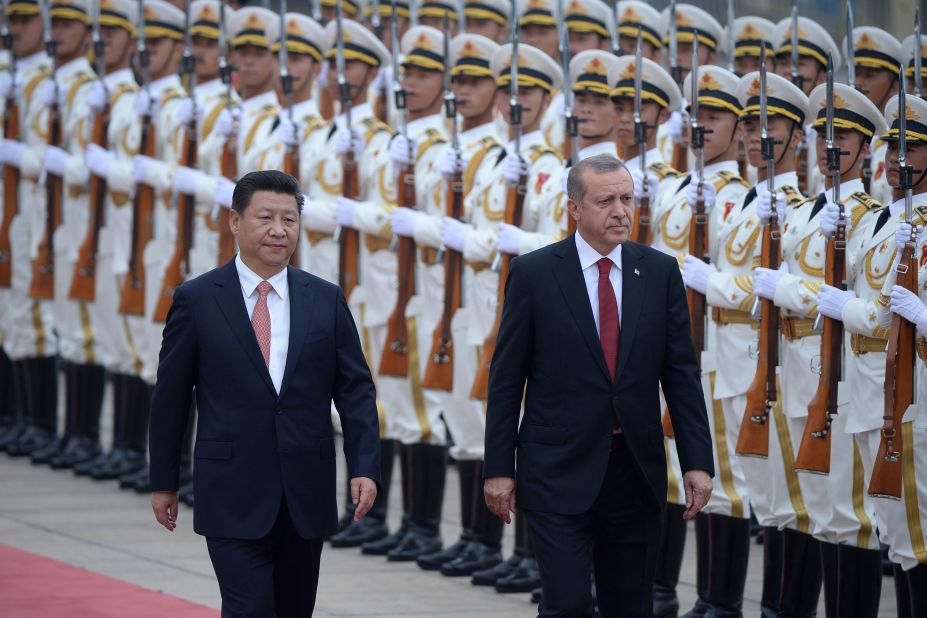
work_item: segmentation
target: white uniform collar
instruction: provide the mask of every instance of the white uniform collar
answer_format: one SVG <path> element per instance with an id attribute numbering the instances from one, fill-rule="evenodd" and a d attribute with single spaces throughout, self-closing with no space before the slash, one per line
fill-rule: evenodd
<path id="1" fill-rule="evenodd" d="M 172 87 L 182 89 L 182 84 L 178 75 L 172 74 L 151 82 L 150 81 L 149 88 L 154 93 L 160 92 Z"/>
<path id="2" fill-rule="evenodd" d="M 651 149 L 646 152 L 646 161 L 648 167 L 656 163 L 663 163 L 663 158 L 660 149 L 655 147 L 656 148 Z M 640 164 L 639 161 L 640 157 L 639 155 L 625 161 L 625 166 L 629 169 L 639 169 Z"/>
<path id="3" fill-rule="evenodd" d="M 44 62 L 50 61 L 45 51 L 41 51 L 21 59 L 16 59 L 16 71 L 28 71 L 32 69 L 36 66 Z"/>
<path id="4" fill-rule="evenodd" d="M 351 107 L 351 120 L 353 125 L 356 126 L 362 121 L 374 116 L 372 107 L 368 101 Z M 346 120 L 346 115 L 343 112 L 335 117 L 335 124 L 339 129 L 345 126 Z"/>
<path id="5" fill-rule="evenodd" d="M 522 153 L 527 152 L 532 147 L 536 145 L 546 145 L 547 143 L 543 133 L 541 130 L 536 130 L 521 137 L 520 145 Z M 515 145 L 514 141 L 509 141 L 506 147 L 507 152 L 515 152 Z"/>
<path id="6" fill-rule="evenodd" d="M 267 106 L 275 107 L 278 106 L 278 101 L 276 93 L 272 89 L 266 92 L 252 97 L 241 102 L 242 113 Z"/>
<path id="7" fill-rule="evenodd" d="M 216 78 L 202 83 L 198 83 L 195 88 L 195 95 L 199 98 L 207 98 L 215 94 L 218 94 L 225 89 L 225 85 L 220 78 Z"/>
<path id="8" fill-rule="evenodd" d="M 311 98 L 294 104 L 292 109 L 294 118 L 299 119 L 313 116 L 318 118 L 320 115 L 316 100 Z"/>
<path id="9" fill-rule="evenodd" d="M 111 87 L 121 83 L 129 82 L 131 83 L 135 83 L 135 78 L 134 74 L 130 68 L 125 68 L 114 72 L 106 74 L 104 78 L 104 81 L 107 87 Z"/>
<path id="10" fill-rule="evenodd" d="M 94 70 L 85 56 L 81 56 L 66 63 L 57 68 L 56 73 L 56 79 L 67 80 L 74 75 L 82 71 L 86 72 L 88 71 L 92 72 Z"/>
<path id="11" fill-rule="evenodd" d="M 486 137 L 492 137 L 498 139 L 497 127 L 495 122 L 489 122 L 462 132 L 459 136 L 461 143 L 474 143 Z"/>
<path id="12" fill-rule="evenodd" d="M 417 135 L 432 127 L 438 127 L 442 124 L 444 115 L 439 113 L 438 114 L 434 114 L 411 121 L 407 123 L 406 128 L 407 133 L 411 135 Z"/>
<path id="13" fill-rule="evenodd" d="M 618 152 L 616 143 L 611 141 L 605 141 L 582 148 L 577 154 L 578 160 L 582 161 L 593 156 L 605 154 L 606 155 L 610 155 L 620 159 Z"/>
<path id="14" fill-rule="evenodd" d="M 720 173 L 721 172 L 731 172 L 738 173 L 738 162 L 734 160 L 725 160 L 719 162 L 713 163 L 709 165 L 705 165 L 703 169 L 704 177 L 707 178 Z"/>
<path id="15" fill-rule="evenodd" d="M 845 202 L 848 197 L 853 194 L 864 190 L 864 186 L 861 179 L 856 178 L 851 180 L 841 183 L 840 188 L 840 194 L 841 202 Z M 832 189 L 824 189 L 824 192 L 827 203 L 832 203 L 833 192 Z"/>
<path id="16" fill-rule="evenodd" d="M 797 189 L 797 183 L 798 179 L 796 171 L 789 171 L 776 175 L 773 180 L 773 187 L 777 189 L 787 185 Z M 757 183 L 754 188 L 756 188 L 758 193 L 761 193 L 766 187 L 766 181 L 764 180 Z"/>

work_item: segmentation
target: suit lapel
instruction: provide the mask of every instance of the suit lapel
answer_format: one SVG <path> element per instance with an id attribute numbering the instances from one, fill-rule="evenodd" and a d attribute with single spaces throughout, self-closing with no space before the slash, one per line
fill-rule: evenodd
<path id="1" fill-rule="evenodd" d="M 226 319 L 232 331 L 241 345 L 246 355 L 266 385 L 276 397 L 276 392 L 267 367 L 262 356 L 253 328 L 249 319 L 243 296 L 235 262 L 233 261 L 224 267 L 227 275 L 215 283 L 217 287 L 215 298 L 220 311 Z"/>
<path id="2" fill-rule="evenodd" d="M 279 396 L 282 398 L 289 384 L 290 379 L 299 360 L 301 352 L 311 321 L 313 298 L 308 289 L 309 279 L 297 280 L 296 272 L 292 267 L 288 267 L 288 285 L 290 308 L 289 338 L 286 363 Z"/>
<path id="3" fill-rule="evenodd" d="M 638 266 L 641 256 L 639 248 L 632 242 L 623 244 L 622 251 L 621 335 L 618 364 L 616 372 L 616 384 L 622 374 L 630 354 L 641 308 L 644 289 L 644 278 L 646 274 Z"/>
<path id="4" fill-rule="evenodd" d="M 554 275 L 563 294 L 567 305 L 585 341 L 604 375 L 611 381 L 597 331 L 577 251 L 574 237 L 570 236 L 566 241 L 562 242 L 556 253 L 561 260 L 554 268 Z"/>

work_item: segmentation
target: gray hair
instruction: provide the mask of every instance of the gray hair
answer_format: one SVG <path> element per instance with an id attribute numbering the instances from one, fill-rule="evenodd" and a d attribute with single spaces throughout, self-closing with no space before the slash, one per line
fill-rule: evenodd
<path id="1" fill-rule="evenodd" d="M 582 177 L 585 170 L 591 170 L 593 174 L 599 175 L 627 169 L 623 162 L 611 155 L 601 154 L 584 159 L 573 165 L 570 169 L 567 181 L 567 190 L 568 198 L 577 204 L 581 204 L 587 189 Z"/>

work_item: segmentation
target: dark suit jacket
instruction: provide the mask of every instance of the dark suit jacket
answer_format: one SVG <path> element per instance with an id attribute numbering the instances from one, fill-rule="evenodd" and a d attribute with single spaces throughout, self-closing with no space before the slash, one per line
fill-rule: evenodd
<path id="1" fill-rule="evenodd" d="M 322 538 L 337 530 L 335 450 L 330 408 L 333 399 L 341 418 L 349 476 L 380 480 L 379 430 L 374 387 L 352 317 L 340 288 L 297 269 L 288 266 L 290 325 L 288 353 L 279 397 L 262 356 L 245 305 L 234 261 L 181 285 L 175 292 L 163 334 L 158 377 L 151 406 L 150 427 L 150 479 L 152 491 L 177 491 L 182 438 L 195 390 L 198 418 L 194 456 L 194 480 L 196 500 L 193 529 L 206 536 L 255 540 L 266 535 L 274 524 L 283 496 L 296 529 L 304 539 Z"/>
<path id="2" fill-rule="evenodd" d="M 672 417 L 682 471 L 701 469 L 713 474 L 712 446 L 699 374 L 690 333 L 686 294 L 676 260 L 648 247 L 627 241 L 622 248 L 622 315 L 619 360 L 614 384 L 609 376 L 582 274 L 574 236 L 514 259 L 507 283 L 502 319 L 490 372 L 485 451 L 484 477 L 516 477 L 517 504 L 520 508 L 564 514 L 579 514 L 591 508 L 604 480 L 616 417 L 655 505 L 662 508 L 666 501 L 667 477 L 658 388 L 662 386 Z M 524 415 L 519 429 L 519 417 L 524 397 Z"/>

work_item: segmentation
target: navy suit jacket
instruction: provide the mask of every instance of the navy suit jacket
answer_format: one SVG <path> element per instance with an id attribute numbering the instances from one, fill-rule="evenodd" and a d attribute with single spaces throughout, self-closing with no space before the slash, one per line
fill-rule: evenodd
<path id="1" fill-rule="evenodd" d="M 526 509 L 563 514 L 580 514 L 590 509 L 600 492 L 608 463 L 615 419 L 619 422 L 642 479 L 643 500 L 661 509 L 667 498 L 667 477 L 659 393 L 661 385 L 672 417 L 682 471 L 701 469 L 713 475 L 712 447 L 706 409 L 690 332 L 686 294 L 676 260 L 649 247 L 626 241 L 622 247 L 622 312 L 619 359 L 614 383 L 608 374 L 573 235 L 559 242 L 514 259 L 507 282 L 503 312 L 490 372 L 486 433 L 484 477 L 516 477 L 517 505 Z"/>
<path id="2" fill-rule="evenodd" d="M 260 539 L 273 528 L 283 496 L 299 536 L 309 539 L 326 537 L 337 530 L 336 469 L 331 410 L 333 400 L 341 419 L 349 476 L 380 480 L 379 430 L 375 390 L 355 325 L 340 288 L 293 267 L 287 269 L 290 310 L 289 347 L 279 396 L 262 357 L 245 304 L 234 261 L 183 284 L 176 290 L 163 333 L 158 376 L 152 399 L 150 421 L 150 480 L 152 492 L 178 490 L 181 443 L 195 393 L 198 416 L 194 455 L 195 531 L 206 536 L 243 539 Z"/>

